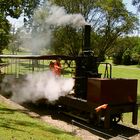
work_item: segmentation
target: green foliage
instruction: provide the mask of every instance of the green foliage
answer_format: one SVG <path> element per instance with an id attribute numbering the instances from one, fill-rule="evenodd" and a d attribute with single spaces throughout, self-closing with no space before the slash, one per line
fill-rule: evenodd
<path id="1" fill-rule="evenodd" d="M 77 56 L 79 54 L 82 44 L 82 40 L 79 38 L 83 38 L 80 36 L 82 36 L 80 32 L 81 31 L 76 30 L 76 29 L 69 26 L 65 26 L 67 27 L 59 28 L 56 30 L 55 29 L 54 36 L 55 40 L 53 40 L 53 48 L 52 48 L 56 54 L 61 54 L 68 55 Z"/>
<path id="2" fill-rule="evenodd" d="M 58 28 L 55 30 L 54 37 L 55 38 L 53 44 L 53 50 L 55 50 L 55 53 L 60 54 L 66 54 L 75 56 L 79 54 L 82 48 L 83 44 L 83 29 L 81 27 L 75 28 L 68 26 L 64 27 L 61 27 L 59 30 Z M 62 0 L 49 0 L 51 1 L 55 4 L 56 4 L 61 7 L 65 7 L 63 8 L 65 9 L 67 14 L 79 14 L 79 13 L 83 16 L 86 21 L 89 21 L 90 19 L 89 15 L 92 10 L 94 6 L 95 2 L 94 0 L 66 0 L 68 1 Z"/>
<path id="3" fill-rule="evenodd" d="M 137 45 L 133 48 L 132 53 L 132 59 L 140 65 L 140 38 L 138 36 L 137 38 L 136 42 L 137 40 Z"/>
<path id="4" fill-rule="evenodd" d="M 119 52 L 118 52 L 114 54 L 113 57 L 113 63 L 119 65 L 117 64 L 122 64 L 122 57 L 123 53 Z"/>
<path id="5" fill-rule="evenodd" d="M 1 52 L 5 47 L 5 45 L 6 47 L 9 42 L 10 36 L 9 30 L 10 32 L 10 25 L 7 20 L 8 19 L 4 18 L 0 15 L 0 54 L 3 52 Z"/>
<path id="6" fill-rule="evenodd" d="M 23 12 L 25 16 L 30 17 L 31 17 L 32 13 L 33 15 L 33 10 L 40 4 L 40 0 L 10 0 L 10 2 L 6 0 L 1 0 L 0 3 L 0 9 L 1 13 L 4 17 L 9 16 L 13 17 L 14 18 L 18 18 Z"/>
<path id="7" fill-rule="evenodd" d="M 30 18 L 33 13 L 34 8 L 36 8 L 38 4 L 39 6 L 40 1 L 38 0 L 9 0 L 11 1 L 4 0 L 0 0 L 0 54 L 4 48 L 8 45 L 10 38 L 10 29 L 11 27 L 8 20 L 6 19 L 8 15 L 9 16 L 15 18 L 19 18 L 22 13 L 25 15 L 23 16 L 29 17 L 30 20 Z"/>
<path id="8" fill-rule="evenodd" d="M 116 43 L 115 43 L 114 47 L 112 51 L 113 57 L 113 63 L 116 64 L 123 64 L 125 65 L 138 64 L 139 58 L 140 57 L 139 50 L 140 45 L 139 42 L 139 37 L 126 37 L 122 38 L 118 38 Z"/>
<path id="9" fill-rule="evenodd" d="M 97 15 L 101 15 L 96 17 L 97 20 L 98 26 L 94 28 L 98 29 L 96 31 L 98 35 L 98 42 L 96 46 L 96 50 L 98 50 L 98 55 L 101 59 L 103 58 L 104 60 L 105 54 L 106 54 L 112 49 L 117 40 L 117 38 L 124 34 L 126 34 L 130 33 L 136 28 L 138 23 L 138 19 L 136 17 L 126 10 L 124 4 L 119 0 L 105 0 L 98 2 L 98 7 L 100 10 Z M 98 20 L 97 18 L 98 17 Z M 101 22 L 102 21 L 104 22 Z M 93 44 L 94 46 L 94 43 Z"/>
<path id="10" fill-rule="evenodd" d="M 115 43 L 118 37 L 124 34 L 127 34 L 131 32 L 136 28 L 138 19 L 131 13 L 126 10 L 124 5 L 121 0 L 103 0 L 99 1 L 89 0 L 82 0 L 84 1 L 78 0 L 67 0 L 67 2 L 64 0 L 52 0 L 53 2 L 54 3 L 65 8 L 68 14 L 71 13 L 81 13 L 84 17 L 87 22 L 92 25 L 91 45 L 92 48 L 97 56 L 99 56 L 103 61 L 105 58 L 105 54 L 108 53 Z M 69 35 L 65 34 L 65 38 L 63 34 L 63 38 L 71 40 L 69 42 L 65 42 L 62 49 L 66 51 L 66 52 L 70 50 L 70 51 L 74 49 L 71 49 L 67 50 L 67 46 L 71 46 L 70 47 L 74 46 L 75 42 L 72 37 L 69 38 Z M 64 40 L 64 39 L 61 39 L 61 33 L 57 33 L 58 36 L 54 36 L 58 39 L 55 40 L 62 40 L 59 42 L 60 44 L 59 46 L 63 46 L 61 44 L 60 42 Z M 81 46 L 77 46 L 75 47 L 76 49 L 82 47 L 82 46 L 83 45 L 79 43 Z M 77 41 L 81 40 L 82 39 L 76 37 Z M 71 36 L 73 36 L 74 35 L 72 32 Z M 83 36 L 78 36 L 83 38 Z M 71 52 L 68 54 L 72 54 Z M 77 30 L 74 31 L 77 32 Z M 58 47 L 54 47 L 57 48 L 59 48 Z"/>
<path id="11" fill-rule="evenodd" d="M 131 52 L 128 48 L 124 53 L 122 57 L 122 64 L 125 65 L 131 65 Z"/>
<path id="12" fill-rule="evenodd" d="M 92 29 L 91 42 L 91 46 L 97 56 L 99 56 L 103 61 L 105 58 L 105 54 L 107 54 L 111 49 L 114 45 L 118 37 L 122 35 L 127 34 L 133 31 L 137 26 L 137 18 L 125 9 L 125 7 L 121 0 L 102 0 L 98 1 L 92 0 L 56 0 L 50 0 L 53 4 L 57 4 L 65 9 L 67 14 L 71 14 L 80 13 L 85 19 L 85 21 L 92 25 Z M 59 27 L 60 29 L 53 27 L 54 34 L 55 38 L 53 41 L 51 49 L 56 53 L 63 54 L 78 55 L 83 45 L 83 30 L 80 29 L 82 28 L 74 28 L 70 27 L 66 26 L 68 27 Z M 22 13 L 25 17 L 25 21 L 31 21 L 33 20 L 33 16 L 34 10 L 37 6 L 42 7 L 46 4 L 42 4 L 46 1 L 44 0 L 11 0 L 11 3 L 6 0 L 1 0 L 0 3 L 1 9 L 0 7 L 1 13 L 1 20 L 6 22 L 7 23 L 6 17 L 9 16 L 16 18 L 18 18 Z M 6 31 L 4 35 L 5 36 L 0 39 L 4 42 L 1 46 L 1 50 L 2 49 L 9 43 L 9 39 L 10 25 L 8 28 L 4 23 L 4 27 L 0 28 L 0 34 L 2 34 L 2 30 Z M 42 14 L 41 16 L 41 20 L 45 20 Z M 42 28 L 41 26 L 39 30 L 43 30 L 45 32 Z M 37 23 L 37 27 L 41 24 Z M 36 15 L 34 15 L 34 18 L 36 18 Z"/>

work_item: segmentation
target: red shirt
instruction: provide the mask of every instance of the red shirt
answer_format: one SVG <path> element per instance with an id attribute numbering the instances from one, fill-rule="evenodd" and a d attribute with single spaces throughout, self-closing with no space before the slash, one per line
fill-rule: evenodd
<path id="1" fill-rule="evenodd" d="M 56 61 L 55 63 L 54 61 L 54 67 L 53 71 L 56 75 L 60 76 L 61 74 L 61 63 Z"/>

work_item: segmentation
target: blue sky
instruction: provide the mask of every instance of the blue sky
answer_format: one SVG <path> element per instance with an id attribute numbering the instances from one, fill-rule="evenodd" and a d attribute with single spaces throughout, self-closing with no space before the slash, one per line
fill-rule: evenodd
<path id="1" fill-rule="evenodd" d="M 137 8 L 136 7 L 132 5 L 132 0 L 123 0 L 123 2 L 126 6 L 126 7 L 128 10 L 129 11 L 135 14 L 138 14 L 137 12 Z M 13 23 L 11 24 L 17 28 L 21 27 L 22 25 L 23 27 L 23 17 L 22 17 L 17 20 L 18 19 L 13 19 L 9 17 L 8 19 L 10 20 L 10 23 Z M 140 20 L 140 12 L 139 15 L 138 16 Z"/>
<path id="2" fill-rule="evenodd" d="M 125 7 L 129 10 L 128 11 L 135 13 L 133 14 L 137 14 L 137 8 L 136 7 L 132 5 L 132 0 L 123 0 L 123 3 L 127 6 Z"/>

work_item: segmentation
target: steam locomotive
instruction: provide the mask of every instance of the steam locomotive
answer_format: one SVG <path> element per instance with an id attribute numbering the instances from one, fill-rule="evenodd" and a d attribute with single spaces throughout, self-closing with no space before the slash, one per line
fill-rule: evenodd
<path id="1" fill-rule="evenodd" d="M 19 56 L 0 56 L 2 58 L 16 58 L 16 64 L 18 59 L 22 59 L 37 60 L 50 60 L 55 59 L 59 57 L 63 60 L 69 61 L 75 61 L 76 66 L 75 69 L 75 73 L 74 80 L 75 78 L 74 92 L 65 96 L 61 96 L 56 102 L 56 107 L 61 111 L 66 114 L 88 122 L 92 122 L 93 124 L 98 125 L 103 124 L 104 128 L 109 128 L 112 123 L 118 123 L 122 118 L 123 113 L 127 113 L 128 112 L 132 113 L 132 122 L 135 126 L 137 123 L 138 115 L 137 92 L 137 83 L 138 83 L 137 79 L 111 78 L 111 65 L 109 64 L 110 68 L 110 72 L 106 76 L 106 78 L 101 78 L 101 73 L 99 73 L 98 68 L 100 63 L 97 57 L 95 57 L 91 49 L 90 44 L 90 39 L 91 25 L 85 25 L 84 36 L 84 44 L 82 50 L 82 52 L 78 57 L 64 56 L 59 55 L 55 56 L 25 56 L 27 57 Z M 34 67 L 31 68 L 34 70 Z"/>
<path id="2" fill-rule="evenodd" d="M 109 77 L 105 78 L 101 78 L 101 74 L 98 71 L 99 62 L 97 57 L 95 57 L 90 47 L 90 38 L 91 26 L 89 25 L 85 25 L 84 38 L 84 45 L 83 50 L 81 55 L 75 58 L 76 68 L 75 79 L 74 94 L 70 94 L 66 96 L 60 97 L 61 98 L 57 101 L 57 105 L 62 109 L 64 113 L 82 120 L 98 125 L 102 123 L 105 128 L 109 128 L 110 127 L 112 123 L 118 123 L 122 118 L 122 114 L 127 112 L 131 112 L 132 114 L 132 122 L 135 126 L 137 123 L 138 114 L 137 95 L 137 79 L 129 79 L 115 78 L 111 78 L 111 74 Z"/>

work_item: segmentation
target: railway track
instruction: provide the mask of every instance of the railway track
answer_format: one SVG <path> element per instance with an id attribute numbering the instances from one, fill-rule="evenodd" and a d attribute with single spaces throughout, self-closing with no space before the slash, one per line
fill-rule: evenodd
<path id="1" fill-rule="evenodd" d="M 72 116 L 65 112 L 61 112 L 60 110 L 56 110 L 56 108 L 45 106 L 36 106 L 26 105 L 26 108 L 30 107 L 29 108 L 30 110 L 39 114 L 42 116 L 46 115 L 50 116 L 54 119 L 63 121 L 67 123 L 67 124 L 71 124 L 72 126 L 76 126 L 82 129 L 86 130 L 91 133 L 95 136 L 99 137 L 100 140 L 133 140 L 139 140 L 140 138 L 140 130 L 139 130 L 135 128 L 129 127 L 125 125 L 121 124 L 117 124 L 112 126 L 111 129 L 105 129 L 102 127 L 94 126 L 87 121 L 89 120 L 77 118 L 74 116 Z M 138 138 L 136 139 L 134 138 L 138 136 Z"/>
<path id="2" fill-rule="evenodd" d="M 129 135 L 126 135 L 126 131 L 125 133 L 119 133 L 117 128 L 117 130 L 112 129 L 106 130 L 102 128 L 95 127 L 87 125 L 78 121 L 72 120 L 72 124 L 76 124 L 80 126 L 85 128 L 86 129 L 90 130 L 91 131 L 97 135 L 104 138 L 104 139 L 115 140 L 131 140 L 133 137 Z M 129 129 L 127 126 L 121 125 L 118 124 L 119 127 L 122 128 L 127 128 L 128 134 L 130 130 L 132 135 L 136 135 L 136 134 L 140 133 L 140 130 L 137 130 L 129 127 Z"/>
<path id="3" fill-rule="evenodd" d="M 89 123 L 90 122 L 86 119 L 82 119 L 78 117 L 71 115 L 68 114 L 70 113 L 65 113 L 64 111 L 64 114 L 68 115 L 72 117 L 73 117 L 71 121 L 73 125 L 74 124 L 78 125 L 78 126 L 86 129 L 96 135 L 101 137 L 105 139 L 114 140 L 130 140 L 134 138 L 132 137 L 136 137 L 136 135 L 140 134 L 140 130 L 135 128 L 129 127 L 123 124 L 112 124 L 111 128 L 109 129 L 107 129 L 103 128 L 103 125 L 97 126 L 95 126 Z M 139 138 L 140 140 L 140 135 Z M 76 119 L 73 119 L 74 118 Z"/>

